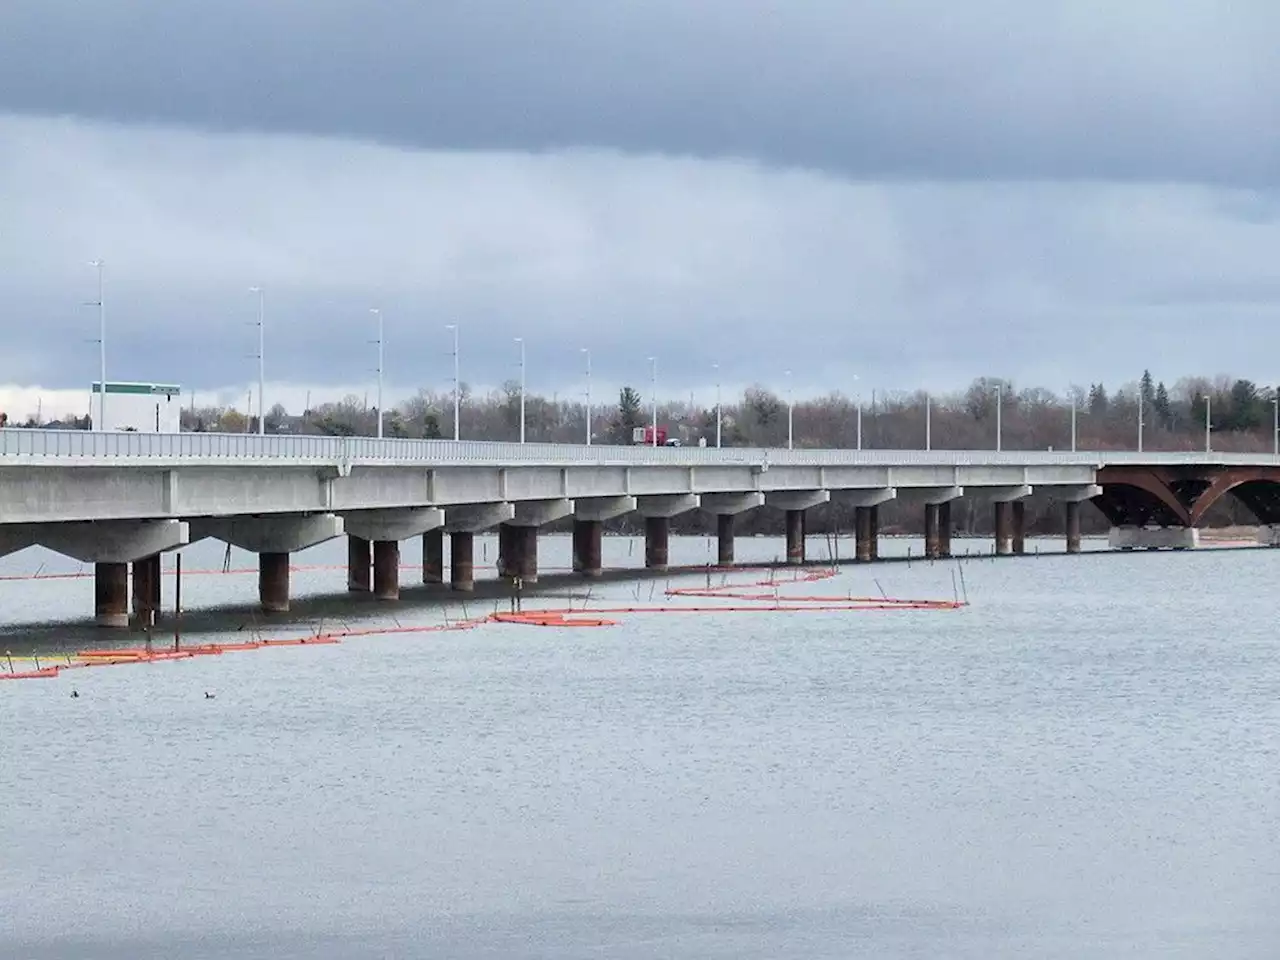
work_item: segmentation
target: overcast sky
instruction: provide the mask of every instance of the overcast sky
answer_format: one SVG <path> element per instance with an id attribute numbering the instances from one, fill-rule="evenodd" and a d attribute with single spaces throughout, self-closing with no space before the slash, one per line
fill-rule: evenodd
<path id="1" fill-rule="evenodd" d="M 452 364 L 447 323 L 461 324 L 463 378 L 484 387 L 517 375 L 515 336 L 527 338 L 529 389 L 574 394 L 583 388 L 581 347 L 591 347 L 597 391 L 649 380 L 648 356 L 657 355 L 662 394 L 709 390 L 717 361 L 727 389 L 754 382 L 804 393 L 957 387 L 982 374 L 1056 388 L 1075 382 L 1231 372 L 1274 383 L 1280 320 L 1280 5 L 1269 0 L 973 1 L 529 0 L 219 0 L 4 0 L 0 27 L 0 383 L 64 398 L 81 396 L 97 370 L 94 257 L 106 260 L 110 378 L 176 381 L 209 397 L 240 398 L 256 375 L 253 284 L 266 288 L 269 401 L 366 390 L 375 365 L 373 306 L 386 316 L 388 390 L 447 389 Z"/>

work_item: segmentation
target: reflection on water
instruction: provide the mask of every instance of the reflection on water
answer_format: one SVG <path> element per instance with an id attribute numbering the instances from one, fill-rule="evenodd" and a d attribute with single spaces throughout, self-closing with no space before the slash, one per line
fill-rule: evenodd
<path id="1" fill-rule="evenodd" d="M 0 765 L 0 955 L 44 957 L 950 957 L 1266 957 L 1279 941 L 1276 756 L 1280 685 L 1272 594 L 1280 553 L 1201 553 L 972 561 L 963 566 L 972 607 L 958 612 L 625 616 L 617 628 L 565 630 L 504 626 L 78 672 L 55 680 L 0 684 L 6 762 Z M 950 598 L 954 562 L 846 568 L 823 591 Z M 92 608 L 91 580 L 0 583 L 9 623 L 82 619 Z M 187 605 L 210 609 L 205 636 L 234 638 L 254 600 L 254 576 L 192 576 L 183 586 Z M 425 597 L 387 608 L 337 597 L 314 602 L 340 605 L 350 623 L 431 622 L 446 612 Z M 295 597 L 332 595 L 346 584 L 341 569 L 295 573 Z M 622 603 L 664 585 L 611 582 L 592 586 L 594 602 Z M 672 539 L 674 562 L 703 563 L 713 548 L 701 539 Z M 643 562 L 634 540 L 607 539 L 606 565 Z M 543 568 L 568 565 L 568 538 L 543 538 Z M 297 556 L 298 564 L 342 564 L 346 552 L 337 543 Z M 187 567 L 221 567 L 221 549 L 205 543 L 188 550 Z M 778 542 L 742 539 L 739 557 L 771 559 Z M 32 570 L 27 554 L 6 559 L 7 569 Z"/>

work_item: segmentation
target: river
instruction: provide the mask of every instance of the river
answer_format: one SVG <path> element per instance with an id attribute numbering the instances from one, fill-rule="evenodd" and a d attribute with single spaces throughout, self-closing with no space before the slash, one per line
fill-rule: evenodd
<path id="1" fill-rule="evenodd" d="M 274 648 L 180 661 L 72 671 L 52 680 L 1 682 L 0 955 L 30 958 L 560 958 L 1273 957 L 1280 940 L 1280 658 L 1275 601 L 1280 551 L 1201 551 L 1178 554 L 1094 554 L 965 561 L 962 588 L 955 562 L 848 567 L 822 584 L 779 585 L 779 592 L 950 598 L 963 588 L 972 605 L 956 610 L 621 615 L 617 627 L 567 630 L 492 624 L 468 631 L 353 638 L 336 645 Z M 93 641 L 91 579 L 0 581 L 0 609 L 10 648 L 74 649 Z M 344 587 L 341 542 L 298 555 L 293 587 L 305 626 L 444 622 L 461 608 L 411 590 L 395 609 L 324 596 Z M 193 573 L 183 579 L 192 643 L 275 631 L 250 613 L 254 576 Z M 594 585 L 592 605 L 661 602 L 667 579 Z M 75 571 L 68 561 L 30 551 L 4 559 L 0 573 Z M 641 563 L 639 540 L 606 538 L 605 565 Z M 672 538 L 673 562 L 704 563 L 711 548 L 704 538 Z M 187 570 L 221 569 L 222 549 L 209 542 L 187 549 Z M 568 566 L 568 538 L 543 538 L 543 568 Z M 739 559 L 772 559 L 779 541 L 742 538 Z M 504 602 L 474 599 L 472 615 Z"/>

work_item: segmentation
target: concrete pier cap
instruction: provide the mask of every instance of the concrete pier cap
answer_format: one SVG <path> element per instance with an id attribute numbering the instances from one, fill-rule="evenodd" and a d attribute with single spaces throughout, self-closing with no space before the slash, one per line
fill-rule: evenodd
<path id="1" fill-rule="evenodd" d="M 574 513 L 577 520 L 584 521 L 605 521 L 617 518 L 637 509 L 637 498 L 632 496 L 615 496 L 617 497 L 581 498 L 574 500 Z"/>
<path id="2" fill-rule="evenodd" d="M 826 490 L 798 490 L 796 491 L 770 491 L 765 494 L 765 501 L 768 506 L 790 511 L 803 511 L 830 501 L 832 495 Z"/>
<path id="3" fill-rule="evenodd" d="M 1055 486 L 1051 488 L 1053 497 L 1060 502 L 1084 502 L 1102 494 L 1102 487 L 1096 484 L 1082 484 L 1074 485 Z"/>
<path id="4" fill-rule="evenodd" d="M 717 516 L 734 515 L 764 506 L 766 496 L 759 491 L 739 493 L 706 493 L 701 495 L 701 509 Z"/>
<path id="5" fill-rule="evenodd" d="M 175 520 L 145 520 L 141 521 L 96 521 L 61 523 L 42 525 L 37 534 L 40 545 L 84 563 L 127 563 L 181 547 L 189 543 L 189 527 L 187 522 Z"/>
<path id="6" fill-rule="evenodd" d="M 670 518 L 697 509 L 701 501 L 700 496 L 695 494 L 671 494 L 667 495 L 637 496 L 637 510 L 644 518 Z"/>
<path id="7" fill-rule="evenodd" d="M 948 486 L 946 487 L 931 487 L 901 488 L 898 492 L 901 500 L 928 505 L 938 505 L 951 502 L 964 496 L 965 488 L 961 486 Z"/>
<path id="8" fill-rule="evenodd" d="M 898 496 L 897 488 L 867 488 L 832 491 L 832 499 L 842 505 L 857 507 L 868 507 L 881 505 L 894 499 Z"/>
<path id="9" fill-rule="evenodd" d="M 209 537 L 253 553 L 289 553 L 296 552 L 340 536 L 345 532 L 343 518 L 327 513 L 304 515 L 264 516 L 201 519 L 189 521 L 192 542 Z"/>
<path id="10" fill-rule="evenodd" d="M 495 502 L 446 507 L 444 527 L 447 533 L 482 533 L 513 519 L 515 512 L 514 505 L 506 502 Z"/>
<path id="11" fill-rule="evenodd" d="M 1029 497 L 1033 491 L 1030 485 L 1023 484 L 1021 485 L 998 486 L 978 488 L 977 495 L 993 503 L 1011 502 Z"/>
<path id="12" fill-rule="evenodd" d="M 442 509 L 434 507 L 420 508 L 387 508 L 345 512 L 342 516 L 347 534 L 374 542 L 396 542 L 410 538 L 445 525 L 445 514 Z"/>
<path id="13" fill-rule="evenodd" d="M 511 526 L 528 527 L 540 527 L 568 516 L 574 512 L 576 501 L 562 498 L 549 500 L 515 501 L 512 505 L 514 509 L 513 516 L 507 521 Z"/>

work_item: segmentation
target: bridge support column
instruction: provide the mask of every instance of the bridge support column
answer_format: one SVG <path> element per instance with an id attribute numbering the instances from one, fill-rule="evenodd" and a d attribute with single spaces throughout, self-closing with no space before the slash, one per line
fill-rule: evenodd
<path id="1" fill-rule="evenodd" d="M 801 509 L 785 511 L 785 527 L 786 561 L 789 565 L 802 565 L 805 561 L 805 511 Z"/>
<path id="2" fill-rule="evenodd" d="M 378 540 L 373 542 L 373 593 L 377 600 L 399 600 L 399 542 L 394 540 Z"/>
<path id="3" fill-rule="evenodd" d="M 133 610 L 135 622 L 140 626 L 146 627 L 155 623 L 159 616 L 161 608 L 161 558 L 159 554 L 134 560 L 132 564 Z"/>
<path id="4" fill-rule="evenodd" d="M 717 519 L 717 561 L 719 567 L 732 567 L 735 563 L 735 514 L 718 514 Z"/>
<path id="5" fill-rule="evenodd" d="M 450 534 L 450 581 L 451 589 L 458 592 L 474 592 L 474 533 L 467 531 L 455 531 Z"/>
<path id="6" fill-rule="evenodd" d="M 599 578 L 602 574 L 602 558 L 603 522 L 599 520 L 575 518 L 573 532 L 574 571 L 587 578 Z"/>
<path id="7" fill-rule="evenodd" d="M 1077 501 L 1070 501 L 1065 504 L 1066 548 L 1066 552 L 1070 554 L 1077 554 L 1081 552 L 1081 504 Z"/>
<path id="8" fill-rule="evenodd" d="M 422 583 L 430 585 L 443 583 L 444 575 L 444 532 L 443 527 L 437 527 L 422 534 L 423 563 L 422 568 Z"/>
<path id="9" fill-rule="evenodd" d="M 348 537 L 348 592 L 368 593 L 371 589 L 371 548 L 370 541 L 364 538 L 352 535 Z"/>
<path id="10" fill-rule="evenodd" d="M 279 613 L 288 612 L 290 605 L 289 591 L 290 587 L 290 554 L 286 552 L 261 552 L 259 556 L 259 597 L 261 610 L 268 613 Z"/>
<path id="11" fill-rule="evenodd" d="M 1003 556 L 1012 554 L 1012 501 L 1002 501 L 994 502 L 994 522 L 995 554 Z"/>
<path id="12" fill-rule="evenodd" d="M 878 537 L 879 531 L 878 505 L 855 507 L 855 559 L 859 562 L 871 562 L 878 559 Z"/>
<path id="13" fill-rule="evenodd" d="M 927 559 L 938 559 L 941 555 L 940 537 L 939 533 L 940 504 L 926 503 L 924 515 L 924 554 Z"/>
<path id="14" fill-rule="evenodd" d="M 536 583 L 538 578 L 538 536 L 539 528 L 534 525 L 515 528 L 514 542 L 519 545 L 518 554 L 519 561 L 515 572 L 525 584 Z"/>
<path id="15" fill-rule="evenodd" d="M 665 516 L 648 516 L 645 521 L 645 564 L 647 568 L 655 570 L 667 570 L 669 565 L 669 538 L 670 518 Z"/>
<path id="16" fill-rule="evenodd" d="M 943 558 L 950 558 L 952 554 L 952 505 L 951 501 L 946 501 L 938 505 L 938 542 L 939 550 L 938 557 Z"/>
<path id="17" fill-rule="evenodd" d="M 519 560 L 518 554 L 520 546 L 516 541 L 516 528 L 508 523 L 501 523 L 498 528 L 498 551 L 497 566 L 498 576 L 503 579 L 512 579 L 518 574 Z"/>
<path id="18" fill-rule="evenodd" d="M 1011 546 L 1013 555 L 1025 555 L 1025 502 L 1021 500 L 1016 500 L 1011 502 Z"/>
<path id="19" fill-rule="evenodd" d="M 108 628 L 127 628 L 129 619 L 128 612 L 129 589 L 128 576 L 128 564 L 123 562 L 97 562 L 95 566 L 95 618 L 98 626 Z"/>

